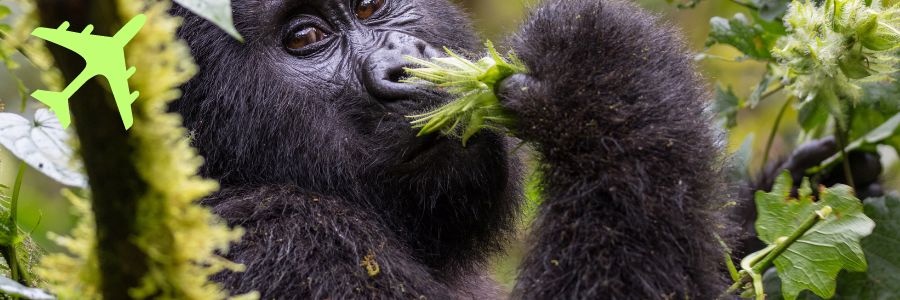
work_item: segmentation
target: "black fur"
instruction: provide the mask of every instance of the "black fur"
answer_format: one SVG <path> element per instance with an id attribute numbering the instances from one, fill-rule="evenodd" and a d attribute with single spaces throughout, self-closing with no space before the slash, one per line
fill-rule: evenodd
<path id="1" fill-rule="evenodd" d="M 464 149 L 458 141 L 435 137 L 417 138 L 403 115 L 426 110 L 448 100 L 443 94 L 402 88 L 402 97 L 374 88 L 369 73 L 416 47 L 423 56 L 439 45 L 473 52 L 479 46 L 465 17 L 445 0 L 388 0 L 383 13 L 366 22 L 353 19 L 346 1 L 324 0 L 290 1 L 233 1 L 236 25 L 247 41 L 239 44 L 207 22 L 178 7 L 172 13 L 186 17 L 180 35 L 188 42 L 201 72 L 183 87 L 184 96 L 171 107 L 182 114 L 197 147 L 206 160 L 202 174 L 219 180 L 224 188 L 204 201 L 231 224 L 244 227 L 248 234 L 227 256 L 248 267 L 244 273 L 221 273 L 214 278 L 235 292 L 261 291 L 264 299 L 313 298 L 497 298 L 503 296 L 487 276 L 487 258 L 499 251 L 512 233 L 521 196 L 519 165 L 506 138 L 486 131 L 475 136 Z M 531 70 L 531 75 L 509 78 L 499 90 L 507 106 L 522 118 L 517 134 L 539 152 L 546 200 L 532 234 L 532 244 L 513 296 L 517 298 L 591 298 L 604 299 L 711 298 L 722 290 L 721 251 L 712 233 L 725 224 L 714 211 L 722 198 L 718 164 L 720 150 L 704 109 L 707 93 L 675 31 L 634 6 L 620 1 L 552 0 L 537 9 L 511 44 Z M 282 36 L 302 14 L 315 15 L 333 32 L 323 49 L 307 56 L 289 54 L 282 46 Z M 369 255 L 381 269 L 370 275 L 362 262 Z"/>
<path id="2" fill-rule="evenodd" d="M 575 1 L 555 0 L 535 11 L 515 40 L 514 47 L 533 74 L 513 78 L 506 88 L 508 104 L 520 117 L 519 136 L 535 144 L 541 156 L 544 191 L 546 198 L 533 232 L 533 245 L 526 258 L 515 292 L 517 297 L 542 299 L 571 294 L 587 298 L 630 299 L 712 299 L 720 294 L 724 281 L 718 268 L 723 253 L 713 234 L 726 222 L 713 212 L 723 205 L 718 159 L 721 153 L 709 115 L 704 112 L 708 97 L 701 78 L 696 74 L 687 51 L 670 25 L 660 24 L 655 17 L 621 1 Z"/>

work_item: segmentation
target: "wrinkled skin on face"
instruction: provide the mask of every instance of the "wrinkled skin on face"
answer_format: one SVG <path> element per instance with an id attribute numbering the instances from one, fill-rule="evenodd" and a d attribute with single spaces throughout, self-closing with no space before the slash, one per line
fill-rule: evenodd
<path id="1" fill-rule="evenodd" d="M 186 18 L 179 35 L 188 42 L 200 71 L 183 89 L 183 96 L 171 108 L 184 116 L 185 126 L 191 131 L 193 142 L 206 161 L 201 174 L 219 180 L 224 189 L 268 185 L 288 185 L 302 190 L 333 196 L 375 212 L 426 264 L 443 268 L 449 274 L 467 268 L 501 246 L 498 232 L 511 230 L 517 200 L 515 194 L 517 164 L 507 156 L 505 138 L 491 133 L 478 134 L 464 148 L 459 141 L 438 136 L 418 137 L 405 116 L 424 112 L 450 100 L 446 95 L 397 82 L 402 79 L 407 55 L 423 58 L 443 55 L 442 46 L 458 49 L 477 49 L 481 47 L 462 14 L 446 1 L 430 0 L 345 1 L 312 0 L 304 1 L 233 1 L 234 20 L 246 43 L 235 41 L 216 27 L 179 7 L 172 12 Z"/>

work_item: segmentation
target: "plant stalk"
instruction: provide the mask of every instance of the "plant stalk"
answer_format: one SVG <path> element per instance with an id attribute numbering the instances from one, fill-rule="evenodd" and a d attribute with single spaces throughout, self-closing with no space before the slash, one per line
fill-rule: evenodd
<path id="1" fill-rule="evenodd" d="M 774 139 L 777 134 L 778 129 L 785 113 L 787 109 L 791 103 L 793 98 L 789 97 L 782 106 L 777 116 L 774 124 L 770 132 L 766 145 L 764 152 L 762 163 L 760 170 L 765 170 L 767 165 L 772 145 L 773 145 Z M 781 89 L 781 86 L 777 89 L 772 91 L 774 93 Z"/>
<path id="2" fill-rule="evenodd" d="M 13 189 L 13 193 L 10 202 L 10 216 L 7 221 L 7 225 L 10 230 L 10 244 L 4 247 L 4 258 L 7 262 L 10 272 L 10 278 L 24 285 L 28 286 L 28 276 L 23 267 L 19 262 L 19 258 L 17 254 L 18 235 L 17 214 L 17 209 L 20 192 L 26 166 L 25 162 L 21 161 L 19 165 L 18 170 Z"/>
<path id="3" fill-rule="evenodd" d="M 762 274 L 769 265 L 798 239 L 804 235 L 811 228 L 830 213 L 831 209 L 829 206 L 826 206 L 828 213 L 820 214 L 825 208 L 814 212 L 811 216 L 807 217 L 796 230 L 783 240 L 756 253 L 765 252 L 766 254 L 760 259 L 755 259 L 749 263 L 752 265 L 750 270 L 745 269 L 740 272 L 741 277 L 724 292 L 718 299 L 723 299 L 727 296 L 737 292 L 740 287 L 754 279 L 753 276 L 760 276 L 750 274 Z M 764 294 L 757 290 L 757 299 L 763 299 Z M 762 287 L 754 285 L 755 290 Z"/>
<path id="4" fill-rule="evenodd" d="M 807 231 L 821 220 L 824 218 L 817 212 L 813 212 L 813 214 L 807 217 L 797 230 L 793 232 L 783 241 L 779 244 L 770 252 L 766 255 L 757 263 L 753 264 L 753 270 L 758 273 L 761 273 L 780 255 L 798 239 L 804 235 Z"/>
<path id="5" fill-rule="evenodd" d="M 839 148 L 840 154 L 840 159 L 842 162 L 842 166 L 846 182 L 853 190 L 856 194 L 856 189 L 852 174 L 852 171 L 849 160 L 849 156 L 847 155 L 846 150 L 847 145 L 846 138 L 848 132 L 844 130 L 840 124 L 840 120 L 836 120 L 835 125 L 835 131 L 834 136 Z"/>

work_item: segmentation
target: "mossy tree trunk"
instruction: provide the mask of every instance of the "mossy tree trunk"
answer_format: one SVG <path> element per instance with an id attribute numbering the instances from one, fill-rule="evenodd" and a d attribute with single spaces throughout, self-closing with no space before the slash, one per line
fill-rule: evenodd
<path id="1" fill-rule="evenodd" d="M 113 97 L 104 77 L 96 77 L 85 84 L 69 101 L 74 126 L 80 143 L 80 151 L 89 180 L 93 210 L 95 217 L 97 231 L 99 268 L 101 273 L 102 296 L 106 299 L 128 299 L 129 288 L 137 287 L 147 270 L 146 255 L 132 242 L 135 231 L 137 200 L 146 190 L 147 185 L 139 176 L 132 161 L 135 151 L 134 147 L 128 143 L 128 133 L 124 128 Z M 88 24 L 94 25 L 93 34 L 112 36 L 124 23 L 119 16 L 116 0 L 38 0 L 42 27 L 56 28 L 65 21 L 70 22 L 69 30 L 79 32 Z M 59 46 L 48 43 L 48 47 L 68 83 L 84 69 L 84 60 L 77 54 Z"/>

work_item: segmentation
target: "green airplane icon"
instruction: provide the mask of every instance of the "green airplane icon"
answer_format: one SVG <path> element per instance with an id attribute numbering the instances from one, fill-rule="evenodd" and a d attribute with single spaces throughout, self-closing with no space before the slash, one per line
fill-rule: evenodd
<path id="1" fill-rule="evenodd" d="M 126 69 L 125 64 L 124 47 L 137 33 L 143 26 L 146 21 L 146 16 L 141 14 L 134 17 L 126 24 L 112 37 L 96 35 L 92 35 L 93 26 L 89 25 L 80 33 L 68 31 L 69 23 L 65 22 L 55 29 L 47 28 L 37 28 L 30 34 L 68 49 L 80 55 L 86 61 L 86 66 L 80 74 L 61 92 L 38 90 L 30 95 L 34 98 L 47 105 L 57 116 L 64 129 L 71 123 L 68 102 L 70 97 L 91 78 L 100 75 L 107 79 L 125 128 L 131 128 L 133 121 L 131 105 L 139 96 L 139 91 L 129 92 L 128 80 L 137 70 L 133 67 Z"/>

